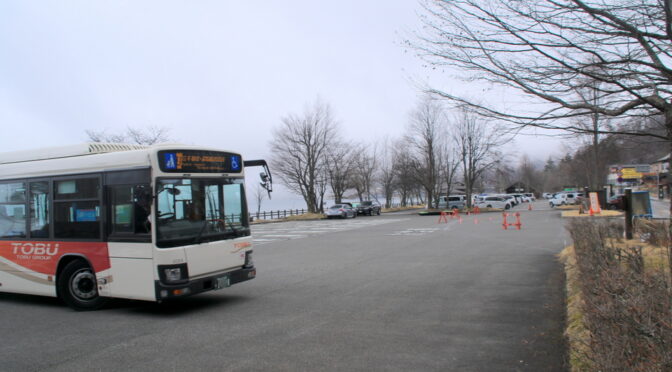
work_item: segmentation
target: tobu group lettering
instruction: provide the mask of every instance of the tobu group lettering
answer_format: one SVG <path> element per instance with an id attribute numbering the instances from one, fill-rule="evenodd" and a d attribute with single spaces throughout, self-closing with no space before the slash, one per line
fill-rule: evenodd
<path id="1" fill-rule="evenodd" d="M 47 255 L 52 256 L 57 254 L 59 249 L 59 244 L 57 243 L 54 244 L 50 243 L 11 243 L 13 249 L 13 253 L 17 255 L 19 254 L 28 255 Z"/>

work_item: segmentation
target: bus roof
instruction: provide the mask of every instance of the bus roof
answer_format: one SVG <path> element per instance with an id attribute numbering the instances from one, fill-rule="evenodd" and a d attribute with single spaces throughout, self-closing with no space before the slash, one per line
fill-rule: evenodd
<path id="1" fill-rule="evenodd" d="M 39 149 L 0 153 L 0 164 L 14 163 L 41 160 L 98 154 L 123 151 L 140 150 L 147 148 L 149 146 L 133 144 L 109 143 L 85 143 L 81 144 L 43 148 Z"/>
<path id="2" fill-rule="evenodd" d="M 0 179 L 28 178 L 58 175 L 93 173 L 103 171 L 149 168 L 152 164 L 152 158 L 159 150 L 172 149 L 188 149 L 221 151 L 223 150 L 206 147 L 178 144 L 160 144 L 151 146 L 128 144 L 86 143 L 77 145 L 46 148 L 5 153 L 0 153 Z"/>

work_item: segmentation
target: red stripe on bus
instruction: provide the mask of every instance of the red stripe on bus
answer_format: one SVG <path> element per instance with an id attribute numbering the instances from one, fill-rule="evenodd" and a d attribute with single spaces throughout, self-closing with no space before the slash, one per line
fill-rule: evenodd
<path id="1" fill-rule="evenodd" d="M 104 242 L 74 242 L 52 241 L 0 241 L 0 256 L 20 266 L 35 272 L 50 275 L 55 275 L 58 263 L 61 257 L 68 254 L 77 254 L 86 257 L 93 266 L 94 272 L 99 272 L 110 268 L 110 261 L 109 257 L 108 244 Z"/>

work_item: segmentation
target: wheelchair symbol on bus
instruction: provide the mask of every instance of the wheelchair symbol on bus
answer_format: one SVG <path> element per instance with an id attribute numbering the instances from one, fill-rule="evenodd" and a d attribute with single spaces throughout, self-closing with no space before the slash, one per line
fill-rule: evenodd
<path id="1" fill-rule="evenodd" d="M 232 156 L 231 161 L 231 166 L 232 170 L 239 170 L 240 168 L 239 160 L 238 156 Z"/>

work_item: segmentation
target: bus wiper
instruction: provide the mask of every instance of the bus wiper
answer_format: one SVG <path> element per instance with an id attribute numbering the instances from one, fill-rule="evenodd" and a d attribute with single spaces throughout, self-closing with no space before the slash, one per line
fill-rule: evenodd
<path id="1" fill-rule="evenodd" d="M 224 219 L 229 228 L 231 229 L 234 234 L 234 236 L 238 236 L 240 235 L 240 231 L 234 226 L 234 224 L 225 217 Z"/>
<path id="2" fill-rule="evenodd" d="M 204 220 L 202 225 L 198 233 L 194 239 L 194 243 L 196 244 L 200 244 L 202 242 L 201 240 L 202 236 L 205 231 L 208 224 L 208 220 Z"/>

